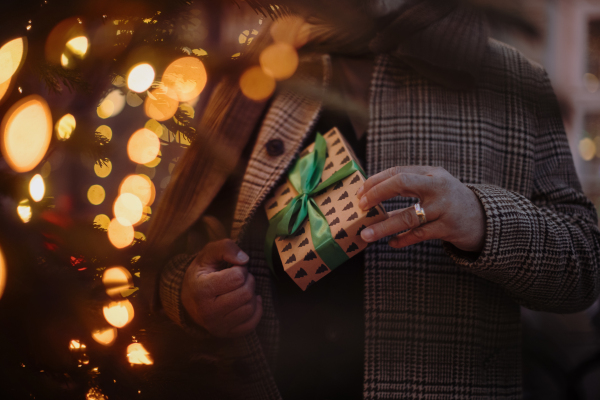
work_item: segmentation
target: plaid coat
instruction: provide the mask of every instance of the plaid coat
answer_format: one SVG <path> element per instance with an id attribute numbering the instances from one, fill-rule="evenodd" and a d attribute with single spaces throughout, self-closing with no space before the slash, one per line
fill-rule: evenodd
<path id="1" fill-rule="evenodd" d="M 545 311 L 567 313 L 585 309 L 596 299 L 600 287 L 598 268 L 600 240 L 595 209 L 581 192 L 555 97 L 545 71 L 506 45 L 490 40 L 485 56 L 482 77 L 476 89 L 456 92 L 431 82 L 387 55 L 378 56 L 372 79 L 366 169 L 369 175 L 399 165 L 441 166 L 470 187 L 482 202 L 486 216 L 486 240 L 482 254 L 463 253 L 448 243 L 432 240 L 399 250 L 391 248 L 384 239 L 365 250 L 365 334 L 364 399 L 420 398 L 447 399 L 521 399 L 521 371 L 520 306 Z M 212 381 L 223 388 L 222 398 L 280 399 L 271 371 L 277 364 L 278 322 L 271 291 L 273 280 L 263 258 L 264 238 L 249 234 L 266 197 L 292 164 L 319 113 L 321 102 L 284 89 L 274 98 L 264 118 L 243 179 L 235 213 L 232 236 L 251 257 L 249 268 L 256 278 L 257 290 L 264 300 L 264 316 L 255 333 L 238 340 L 218 341 L 228 351 L 231 368 Z M 160 296 L 164 310 L 172 319 L 203 341 L 213 340 L 187 319 L 180 302 L 181 281 L 192 257 L 184 255 L 175 258 L 161 271 Z M 272 157 L 266 150 L 266 144 L 275 137 L 284 141 L 284 154 Z M 384 203 L 387 210 L 410 206 L 415 200 L 397 197 Z M 323 63 L 327 82 L 329 59 L 325 57 Z"/>

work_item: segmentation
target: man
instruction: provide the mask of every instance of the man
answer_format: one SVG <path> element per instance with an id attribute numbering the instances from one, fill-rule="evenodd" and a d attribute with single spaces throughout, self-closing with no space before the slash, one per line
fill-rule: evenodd
<path id="1" fill-rule="evenodd" d="M 598 295 L 600 235 L 593 205 L 581 194 L 554 94 L 544 71 L 505 45 L 488 39 L 485 27 L 474 11 L 432 2 L 407 2 L 381 20 L 384 27 L 369 43 L 371 53 L 361 58 L 314 56 L 303 64 L 295 84 L 279 91 L 269 103 L 252 102 L 239 93 L 234 82 L 221 84 L 201 124 L 208 135 L 188 151 L 163 199 L 150 233 L 151 245 L 161 252 L 187 230 L 188 242 L 199 242 L 195 251 L 173 257 L 159 273 L 159 297 L 163 310 L 215 355 L 214 377 L 202 377 L 204 384 L 220 387 L 220 398 L 268 399 L 315 398 L 521 398 L 521 385 L 519 305 L 554 312 L 574 312 L 588 307 Z M 304 293 L 295 290 L 277 265 L 275 279 L 265 264 L 264 244 L 267 221 L 263 210 L 264 200 L 284 177 L 299 153 L 320 132 L 337 125 L 358 154 L 371 177 L 356 196 L 362 209 L 383 202 L 391 218 L 360 233 L 371 245 L 361 257 L 354 257 Z M 335 90 L 360 104 L 369 93 L 368 124 L 294 88 L 320 84 L 325 92 Z M 207 240 L 195 241 L 194 220 L 205 228 Z M 390 32 L 401 32 L 400 40 L 390 41 Z"/>

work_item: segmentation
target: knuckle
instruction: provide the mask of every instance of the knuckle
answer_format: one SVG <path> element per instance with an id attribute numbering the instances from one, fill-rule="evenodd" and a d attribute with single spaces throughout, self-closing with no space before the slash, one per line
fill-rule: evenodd
<path id="1" fill-rule="evenodd" d="M 244 304 L 248 303 L 253 299 L 254 295 L 250 290 L 245 290 L 241 292 L 239 298 L 240 302 Z"/>
<path id="2" fill-rule="evenodd" d="M 236 287 L 237 288 L 243 286 L 246 280 L 246 278 L 242 269 L 240 268 L 235 268 L 237 269 L 232 269 L 229 278 L 231 285 Z"/>
<path id="3" fill-rule="evenodd" d="M 400 214 L 400 217 L 403 224 L 408 227 L 413 226 L 414 222 L 413 212 L 404 212 Z"/>
<path id="4" fill-rule="evenodd" d="M 413 229 L 412 234 L 415 238 L 421 240 L 425 238 L 425 231 L 422 229 L 416 228 L 418 229 Z"/>

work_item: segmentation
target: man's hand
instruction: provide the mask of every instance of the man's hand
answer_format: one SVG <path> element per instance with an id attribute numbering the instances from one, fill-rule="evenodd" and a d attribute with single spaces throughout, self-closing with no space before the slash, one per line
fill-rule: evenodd
<path id="1" fill-rule="evenodd" d="M 442 239 L 463 250 L 477 252 L 482 250 L 485 238 L 485 213 L 479 200 L 471 190 L 443 168 L 422 166 L 407 166 L 388 169 L 368 179 L 357 194 L 360 199 L 359 205 L 363 210 L 367 210 L 381 202 L 397 196 L 412 197 L 419 198 L 422 207 L 426 214 L 427 222 L 421 226 L 414 207 L 391 211 L 389 219 L 373 225 L 362 231 L 361 236 L 366 242 L 373 242 L 381 238 L 407 230 L 391 239 L 389 245 L 395 248 L 402 248 L 423 241 L 433 239 Z"/>
<path id="2" fill-rule="evenodd" d="M 183 305 L 193 320 L 213 335 L 219 337 L 235 337 L 247 334 L 254 330 L 262 316 L 262 297 L 255 295 L 255 280 L 244 265 L 248 262 L 249 258 L 230 238 L 209 243 L 198 255 L 190 265 L 185 275 L 181 295 Z M 231 263 L 233 267 L 225 269 L 220 269 L 224 263 Z"/>

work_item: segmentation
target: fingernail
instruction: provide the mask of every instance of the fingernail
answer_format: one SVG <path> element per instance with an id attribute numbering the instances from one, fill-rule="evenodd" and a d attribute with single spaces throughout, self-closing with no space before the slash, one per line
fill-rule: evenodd
<path id="1" fill-rule="evenodd" d="M 361 232 L 361 236 L 364 240 L 368 242 L 371 241 L 374 235 L 374 233 L 373 229 L 369 228 L 366 228 Z"/>
<path id="2" fill-rule="evenodd" d="M 364 186 L 361 186 L 358 190 L 356 194 L 359 198 L 361 197 L 364 191 Z"/>
<path id="3" fill-rule="evenodd" d="M 245 262 L 249 260 L 249 256 L 244 252 L 241 249 L 237 255 L 238 260 L 241 262 Z"/>
<path id="4" fill-rule="evenodd" d="M 366 196 L 364 197 L 362 197 L 359 202 L 359 207 L 364 210 L 367 206 L 367 200 Z"/>

